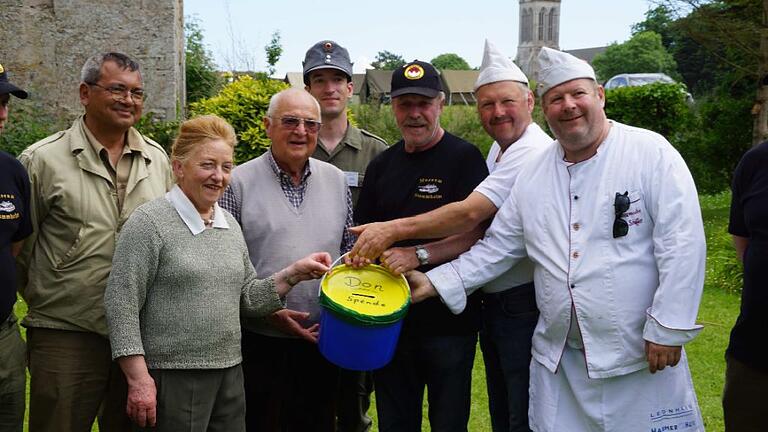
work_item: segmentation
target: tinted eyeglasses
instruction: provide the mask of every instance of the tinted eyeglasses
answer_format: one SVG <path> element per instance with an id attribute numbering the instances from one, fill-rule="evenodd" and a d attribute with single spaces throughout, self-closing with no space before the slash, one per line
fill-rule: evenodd
<path id="1" fill-rule="evenodd" d="M 630 208 L 630 201 L 627 190 L 622 194 L 617 192 L 615 196 L 614 205 L 615 213 L 615 217 L 613 225 L 613 238 L 622 237 L 628 235 L 629 226 L 628 222 L 622 218 L 624 214 Z"/>
<path id="2" fill-rule="evenodd" d="M 96 83 L 87 83 L 87 85 L 97 87 L 111 94 L 114 101 L 125 101 L 130 98 L 136 103 L 142 103 L 146 96 L 144 90 L 140 88 L 128 89 L 122 86 L 115 86 L 105 87 Z"/>
<path id="3" fill-rule="evenodd" d="M 298 128 L 300 124 L 304 123 L 304 128 L 307 133 L 317 133 L 320 129 L 323 124 L 319 121 L 289 116 L 284 116 L 279 119 L 283 128 L 289 130 L 294 130 Z"/>

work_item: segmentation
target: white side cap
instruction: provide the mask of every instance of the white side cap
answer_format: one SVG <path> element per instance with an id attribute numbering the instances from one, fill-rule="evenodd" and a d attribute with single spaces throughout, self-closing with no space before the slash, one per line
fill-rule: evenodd
<path id="1" fill-rule="evenodd" d="M 552 88 L 568 81 L 581 78 L 591 79 L 597 81 L 593 68 L 585 61 L 565 52 L 543 47 L 540 52 L 538 58 L 539 66 L 538 87 L 539 95 L 542 96 Z"/>
<path id="2" fill-rule="evenodd" d="M 516 81 L 528 85 L 528 79 L 518 66 L 513 63 L 509 58 L 501 53 L 491 42 L 486 39 L 483 58 L 478 77 L 474 87 L 474 91 L 484 85 L 501 81 Z"/>

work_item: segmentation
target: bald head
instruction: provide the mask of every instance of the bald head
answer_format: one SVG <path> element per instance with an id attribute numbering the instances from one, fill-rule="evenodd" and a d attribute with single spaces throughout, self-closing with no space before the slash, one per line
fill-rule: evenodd
<path id="1" fill-rule="evenodd" d="M 289 88 L 276 93 L 271 97 L 267 112 L 267 117 L 272 117 L 279 116 L 279 112 L 286 110 L 286 107 L 295 108 L 297 107 L 313 109 L 316 113 L 315 119 L 319 120 L 320 116 L 320 106 L 316 99 L 304 89 L 296 88 Z"/>

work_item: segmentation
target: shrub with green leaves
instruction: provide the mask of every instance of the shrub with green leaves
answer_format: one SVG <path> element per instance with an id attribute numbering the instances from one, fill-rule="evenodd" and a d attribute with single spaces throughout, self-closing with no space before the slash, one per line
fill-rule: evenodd
<path id="1" fill-rule="evenodd" d="M 218 95 L 191 104 L 190 109 L 191 116 L 207 114 L 215 114 L 227 120 L 235 129 L 238 139 L 238 144 L 235 149 L 235 163 L 242 163 L 259 156 L 269 148 L 269 142 L 263 123 L 263 118 L 266 114 L 271 96 L 284 89 L 288 88 L 288 84 L 279 81 L 267 79 L 255 79 L 249 76 L 242 76 L 222 88 Z"/>
<path id="2" fill-rule="evenodd" d="M 741 97 L 728 94 L 714 94 L 697 101 L 697 122 L 681 140 L 675 144 L 689 165 L 700 193 L 716 193 L 729 187 L 734 169 L 745 152 L 751 147 L 753 118 L 750 112 L 753 102 L 753 97 Z"/>
<path id="3" fill-rule="evenodd" d="M 180 121 L 166 121 L 155 119 L 153 113 L 149 112 L 143 116 L 135 126 L 137 130 L 162 146 L 166 153 L 170 155 L 172 145 L 179 131 Z"/>
<path id="4" fill-rule="evenodd" d="M 0 149 L 17 157 L 25 148 L 39 140 L 48 136 L 65 126 L 65 125 L 55 121 L 49 116 L 38 106 L 25 101 L 19 101 L 14 98 L 9 105 L 9 116 L 3 131 L 0 135 Z"/>
<path id="5" fill-rule="evenodd" d="M 689 129 L 694 119 L 692 109 L 686 101 L 686 94 L 683 84 L 654 83 L 648 85 L 633 87 L 622 87 L 606 91 L 606 100 L 605 109 L 607 117 L 622 123 L 655 131 L 674 143 L 679 137 Z"/>

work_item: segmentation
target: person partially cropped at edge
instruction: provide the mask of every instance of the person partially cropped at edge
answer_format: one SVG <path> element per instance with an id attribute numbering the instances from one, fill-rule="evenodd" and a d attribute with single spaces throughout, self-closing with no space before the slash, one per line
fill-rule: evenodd
<path id="1" fill-rule="evenodd" d="M 17 294 L 16 287 L 16 267 L 14 259 L 19 253 L 24 241 L 32 232 L 30 209 L 30 185 L 27 173 L 23 166 L 10 154 L 0 151 L 0 431 L 13 432 L 22 432 L 25 410 L 26 378 L 26 348 L 18 327 L 14 309 Z M 9 104 L 11 95 L 24 100 L 29 96 L 26 91 L 9 82 L 7 70 L 0 63 L 0 134 L 4 130 L 9 113 Z"/>

